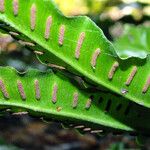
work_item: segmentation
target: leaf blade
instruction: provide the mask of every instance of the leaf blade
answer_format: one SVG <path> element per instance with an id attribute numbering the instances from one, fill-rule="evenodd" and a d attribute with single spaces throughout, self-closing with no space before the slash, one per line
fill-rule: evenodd
<path id="1" fill-rule="evenodd" d="M 137 106 L 137 104 L 131 103 L 127 100 L 122 99 L 122 98 L 111 94 L 102 92 L 100 94 L 99 92 L 94 94 L 89 92 L 85 92 L 79 89 L 75 86 L 65 77 L 61 74 L 57 73 L 55 74 L 50 71 L 44 72 L 40 72 L 36 70 L 31 70 L 26 73 L 22 74 L 19 73 L 15 70 L 9 67 L 0 67 L 0 79 L 3 80 L 6 89 L 10 96 L 9 100 L 6 100 L 1 89 L 0 96 L 0 104 L 2 108 L 8 107 L 15 111 L 17 108 L 22 109 L 31 113 L 39 117 L 42 116 L 55 119 L 59 121 L 73 122 L 78 125 L 82 123 L 86 126 L 90 126 L 97 129 L 102 128 L 106 129 L 110 128 L 113 130 L 126 130 L 130 132 L 132 131 L 140 132 L 138 131 L 146 132 L 150 130 L 148 122 L 149 122 L 149 110 L 140 106 Z M 36 99 L 35 88 L 35 80 L 39 80 L 40 92 L 41 96 L 39 100 Z M 17 84 L 18 79 L 22 84 L 23 88 L 26 95 L 26 100 L 22 99 Z M 57 96 L 56 94 L 57 100 L 55 104 L 52 100 L 54 89 L 53 88 L 55 83 L 58 87 Z M 74 93 L 78 93 L 78 98 L 77 107 L 73 109 L 73 97 Z M 90 106 L 87 110 L 86 108 L 87 100 L 91 97 L 92 94 L 94 97 Z M 139 114 L 146 117 L 140 117 L 139 119 Z M 131 104 L 133 106 L 130 108 Z"/>
<path id="2" fill-rule="evenodd" d="M 84 76 L 87 81 L 95 83 L 96 85 L 104 87 L 125 97 L 137 103 L 146 107 L 150 107 L 149 96 L 148 92 L 149 88 L 147 88 L 147 92 L 143 93 L 142 90 L 146 83 L 149 74 L 149 70 L 144 69 L 148 67 L 149 62 L 149 58 L 146 60 L 137 61 L 137 60 L 131 61 L 129 60 L 125 62 L 119 59 L 118 58 L 111 43 L 108 41 L 102 32 L 91 20 L 86 17 L 78 17 L 68 18 L 59 13 L 55 5 L 51 1 L 43 0 L 45 1 L 36 0 L 24 1 L 20 3 L 20 10 L 21 10 L 25 7 L 25 12 L 21 11 L 19 12 L 18 17 L 14 16 L 12 12 L 11 0 L 7 0 L 9 1 L 5 1 L 5 7 L 7 8 L 5 12 L 0 14 L 0 20 L 1 20 L 20 32 L 20 36 L 16 37 L 16 38 L 28 40 L 26 43 L 32 50 L 43 51 L 43 55 L 39 56 L 39 60 L 40 58 L 45 64 L 52 63 L 62 66 L 71 72 L 76 73 L 81 76 Z M 45 25 L 40 23 L 46 23 L 47 17 L 51 16 L 49 15 L 53 16 L 54 21 L 54 25 L 51 29 L 51 36 L 49 40 L 44 38 L 45 29 Z M 34 30 L 31 30 L 31 11 L 32 5 L 36 5 L 37 15 L 36 25 Z M 130 85 L 126 86 L 126 81 L 131 75 L 132 70 L 136 65 L 138 69 L 138 73 L 131 79 L 133 80 Z M 75 54 L 76 46 L 78 50 L 80 50 L 80 58 L 76 59 Z M 84 32 L 86 36 L 84 42 L 80 41 L 80 34 Z M 65 33 L 61 34 L 59 33 L 61 25 L 65 25 Z M 61 35 L 63 40 L 64 38 L 63 45 L 59 45 L 59 35 Z M 122 89 L 125 89 L 130 92 L 122 94 Z M 118 67 L 113 66 L 116 62 L 120 63 Z M 96 53 L 97 48 L 100 48 L 100 54 Z M 13 30 L 8 27 L 5 31 Z M 108 74 L 111 74 L 111 79 L 109 78 Z"/>

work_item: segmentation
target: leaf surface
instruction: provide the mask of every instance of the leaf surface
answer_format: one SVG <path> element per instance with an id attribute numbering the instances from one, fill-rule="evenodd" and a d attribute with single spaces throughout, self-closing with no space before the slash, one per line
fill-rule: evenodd
<path id="1" fill-rule="evenodd" d="M 142 59 L 148 58 L 147 57 L 150 53 L 150 27 L 138 26 L 137 27 L 133 25 L 125 25 L 124 27 L 124 31 L 121 37 L 117 38 L 114 43 L 113 43 L 116 50 L 117 55 L 122 59 L 127 59 L 133 57 L 139 58 Z"/>
<path id="2" fill-rule="evenodd" d="M 51 0 L 30 0 L 26 1 L 22 0 L 1 0 L 5 3 L 1 9 L 0 20 L 4 23 L 8 24 L 10 26 L 1 26 L 6 32 L 10 32 L 17 39 L 25 40 L 19 42 L 29 47 L 40 54 L 39 59 L 44 63 L 49 64 L 55 64 L 63 67 L 72 72 L 82 76 L 88 81 L 92 82 L 96 85 L 104 87 L 125 97 L 143 106 L 150 107 L 149 76 L 150 75 L 148 67 L 149 65 L 149 57 L 145 60 L 139 60 L 135 59 L 124 61 L 118 58 L 112 45 L 106 38 L 103 33 L 89 18 L 80 16 L 78 17 L 67 18 L 61 14 Z M 122 93 L 122 89 L 129 91 L 124 94 Z"/>
<path id="3" fill-rule="evenodd" d="M 65 122 L 68 124 L 71 123 L 75 123 L 75 126 L 84 125 L 83 129 L 90 126 L 92 128 L 88 131 L 90 132 L 94 129 L 103 129 L 124 130 L 138 132 L 146 132 L 150 131 L 149 121 L 150 119 L 150 111 L 147 109 L 134 103 L 129 102 L 128 100 L 124 100 L 122 97 L 113 95 L 108 93 L 100 92 L 92 93 L 80 90 L 66 77 L 59 73 L 55 73 L 55 74 L 51 71 L 44 72 L 40 72 L 36 70 L 30 70 L 25 73 L 18 73 L 15 69 L 8 67 L 0 67 L 0 108 L 3 110 L 7 108 L 11 109 L 14 113 L 21 112 L 19 113 L 28 111 L 32 115 Z"/>

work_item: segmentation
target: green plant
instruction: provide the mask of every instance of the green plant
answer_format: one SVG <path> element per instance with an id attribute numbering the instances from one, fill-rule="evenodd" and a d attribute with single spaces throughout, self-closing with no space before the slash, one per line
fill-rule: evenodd
<path id="1" fill-rule="evenodd" d="M 71 83 L 70 79 L 66 77 L 61 73 L 53 73 L 52 71 L 42 72 L 35 70 L 30 70 L 25 73 L 18 73 L 15 69 L 8 67 L 0 67 L 0 86 L 1 90 L 0 97 L 0 106 L 4 109 L 9 108 L 14 113 L 20 113 L 28 112 L 32 115 L 40 116 L 46 118 L 50 118 L 55 119 L 69 123 L 75 123 L 75 128 L 80 128 L 86 131 L 87 127 L 93 127 L 87 131 L 94 132 L 92 129 L 97 129 L 96 131 L 102 132 L 101 129 L 110 128 L 114 130 L 124 130 L 136 132 L 146 132 L 150 130 L 149 123 L 150 116 L 149 115 L 149 110 L 122 98 L 123 97 L 113 95 L 106 92 L 91 92 L 84 90 L 78 88 L 75 81 Z M 81 124 L 84 123 L 85 127 Z M 144 115 L 144 118 L 140 117 Z"/>
<path id="2" fill-rule="evenodd" d="M 143 59 L 147 58 L 150 53 L 150 28 L 142 26 L 142 25 L 137 27 L 133 25 L 126 25 L 125 24 L 124 29 L 122 36 L 116 39 L 117 40 L 113 43 L 115 47 L 116 51 L 117 54 L 123 59 L 127 59 L 131 57 L 135 57 L 138 58 Z"/>
<path id="3" fill-rule="evenodd" d="M 2 108 L 7 108 L 12 107 L 12 110 L 16 111 L 16 107 L 22 108 L 36 115 L 49 117 L 51 116 L 62 121 L 67 119 L 76 123 L 76 122 L 83 123 L 96 128 L 100 125 L 102 126 L 114 128 L 116 130 L 123 130 L 145 132 L 149 131 L 149 109 L 150 105 L 149 98 L 149 68 L 148 70 L 149 62 L 148 49 L 146 50 L 144 59 L 147 55 L 147 60 L 140 60 L 134 57 L 140 57 L 140 56 L 128 54 L 128 49 L 114 49 L 113 45 L 107 40 L 103 33 L 89 18 L 80 16 L 78 17 L 68 18 L 62 15 L 53 3 L 52 0 L 30 0 L 26 1 L 20 0 L 0 0 L 0 7 L 1 32 L 9 33 L 22 44 L 26 46 L 37 54 L 38 59 L 43 63 L 53 68 L 57 68 L 59 70 L 67 70 L 72 74 L 71 76 L 77 75 L 83 77 L 88 86 L 80 90 L 80 86 L 76 87 L 67 80 L 69 80 L 60 73 L 58 76 L 52 73 L 37 73 L 35 70 L 28 73 L 21 78 L 19 75 L 17 76 L 14 70 L 10 69 L 1 68 L 0 74 L 1 78 L 4 77 L 6 81 L 10 76 L 16 80 L 7 82 L 7 87 L 12 93 L 13 97 L 11 98 L 5 90 L 2 80 L 1 83 L 1 97 L 3 100 L 1 104 Z M 42 88 L 43 97 L 39 95 L 38 88 L 33 84 L 37 84 L 40 79 L 43 84 L 41 84 Z M 59 87 L 58 88 L 57 81 L 61 89 L 59 101 L 54 105 L 56 101 L 56 93 Z M 30 91 L 27 86 L 27 82 L 31 82 L 37 91 L 36 96 L 34 90 Z M 24 87 L 29 97 L 26 96 L 22 89 L 22 85 L 20 81 L 16 82 L 19 77 L 25 85 Z M 77 101 L 80 95 L 81 96 L 79 110 L 77 106 Z M 92 102 L 92 107 L 87 110 L 85 109 L 87 100 L 88 100 L 87 106 L 90 107 L 90 103 Z M 90 92 L 88 90 L 93 88 L 96 85 L 98 90 Z M 103 99 L 103 103 L 99 106 L 98 101 L 99 97 Z M 48 98 L 48 92 L 55 95 Z M 16 83 L 20 88 L 18 95 Z M 46 86 L 50 86 L 50 91 L 44 87 Z M 146 117 L 140 117 L 142 113 Z M 92 100 L 91 96 L 94 96 L 94 100 Z M 136 104 L 137 103 L 144 106 L 143 107 Z M 4 98 L 11 99 L 6 101 Z M 72 105 L 72 101 L 74 98 L 73 107 Z M 48 85 L 51 80 L 52 84 Z M 133 51 L 132 54 L 137 53 Z M 13 89 L 11 85 L 15 86 Z M 120 113 L 116 110 L 119 109 Z M 37 78 L 39 80 L 33 80 Z M 124 53 L 126 54 L 124 58 Z"/>

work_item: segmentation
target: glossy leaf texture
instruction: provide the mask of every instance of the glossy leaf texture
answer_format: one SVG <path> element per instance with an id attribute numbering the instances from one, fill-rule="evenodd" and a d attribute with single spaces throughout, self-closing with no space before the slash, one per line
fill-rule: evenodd
<path id="1" fill-rule="evenodd" d="M 117 38 L 114 43 L 113 43 L 116 50 L 117 55 L 122 59 L 127 59 L 131 57 L 137 57 L 135 58 L 145 59 L 150 53 L 150 27 L 138 26 L 127 24 L 129 25 L 125 25 L 124 28 L 123 35 L 122 33 L 121 37 Z"/>
<path id="2" fill-rule="evenodd" d="M 150 133 L 150 128 L 149 124 L 150 120 L 150 113 L 149 109 L 148 109 L 124 99 L 122 97 L 113 95 L 108 93 L 100 92 L 91 93 L 88 91 L 79 90 L 75 85 L 73 81 L 71 81 L 62 74 L 58 72 L 54 73 L 51 71 L 44 72 L 40 72 L 36 70 L 30 70 L 25 73 L 18 73 L 15 69 L 8 67 L 0 67 L 0 109 L 3 110 L 8 109 L 13 111 L 11 112 L 16 113 L 20 112 L 20 114 L 28 112 L 32 115 L 39 117 L 43 117 L 51 120 L 56 120 L 62 122 L 71 123 L 75 123 L 74 128 L 81 129 L 84 133 L 89 132 L 93 133 L 97 131 L 98 132 L 103 132 L 100 130 L 109 131 L 121 131 L 125 130 L 131 132 Z"/>
<path id="3" fill-rule="evenodd" d="M 42 62 L 47 64 L 51 66 L 57 65 L 81 76 L 86 80 L 96 84 L 95 85 L 104 87 L 125 97 L 143 106 L 150 107 L 150 103 L 149 99 L 150 95 L 149 88 L 150 83 L 149 78 L 150 72 L 148 68 L 149 66 L 149 57 L 145 60 L 138 60 L 133 58 L 129 60 L 124 61 L 120 59 L 117 56 L 113 47 L 111 43 L 107 40 L 102 32 L 89 18 L 80 16 L 78 17 L 67 18 L 61 14 L 51 0 L 30 0 L 26 1 L 20 0 L 2 0 L 0 19 L 4 25 L 1 25 L 1 29 L 3 29 L 11 34 L 23 44 L 30 48 L 39 54 L 39 58 Z M 121 91 L 128 91 L 125 94 Z"/>

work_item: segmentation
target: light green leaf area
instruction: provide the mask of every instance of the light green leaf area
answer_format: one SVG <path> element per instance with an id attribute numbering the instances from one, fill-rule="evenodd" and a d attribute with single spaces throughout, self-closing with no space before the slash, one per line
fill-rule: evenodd
<path id="1" fill-rule="evenodd" d="M 127 59 L 133 57 L 139 58 L 142 59 L 148 58 L 147 57 L 150 53 L 150 27 L 139 26 L 129 25 L 125 25 L 124 27 L 124 31 L 121 37 L 117 38 L 114 43 L 113 43 L 116 50 L 117 55 L 122 59 Z"/>
<path id="2" fill-rule="evenodd" d="M 150 73 L 149 69 L 147 69 L 149 66 L 149 57 L 145 60 L 139 60 L 135 59 L 124 61 L 118 58 L 111 43 L 107 40 L 102 31 L 87 17 L 81 17 L 83 16 L 68 18 L 61 14 L 51 0 L 30 0 L 26 1 L 22 0 L 15 1 L 11 0 L 3 0 L 4 4 L 1 8 L 0 20 L 6 24 L 1 26 L 1 29 L 4 29 L 7 33 L 10 32 L 16 39 L 20 40 L 24 40 L 22 43 L 40 54 L 39 58 L 42 62 L 47 64 L 51 66 L 50 64 L 55 64 L 61 66 L 65 68 L 71 72 L 83 76 L 86 81 L 89 81 L 100 87 L 104 87 L 125 97 L 143 106 L 150 107 L 149 75 Z M 121 89 L 125 89 L 126 93 L 124 95 Z M 18 32 L 16 33 L 11 33 L 13 31 Z"/>
<path id="3" fill-rule="evenodd" d="M 4 110 L 4 109 L 8 108 L 12 110 L 12 112 L 24 112 L 28 111 L 32 115 L 39 117 L 43 117 L 49 119 L 66 122 L 67 124 L 71 123 L 75 123 L 75 125 L 82 125 L 86 126 L 83 129 L 87 127 L 91 127 L 90 131 L 96 129 L 96 130 L 100 129 L 109 130 L 123 130 L 138 132 L 146 132 L 150 131 L 149 120 L 150 122 L 150 113 L 149 109 L 147 109 L 134 103 L 129 102 L 128 100 L 124 100 L 122 97 L 113 95 L 108 93 L 100 92 L 94 94 L 87 91 L 87 92 L 80 90 L 75 86 L 73 81 L 71 81 L 63 75 L 59 73 L 54 73 L 50 71 L 44 72 L 40 72 L 36 70 L 30 70 L 25 73 L 18 73 L 15 69 L 8 67 L 0 67 L 0 108 Z"/>

